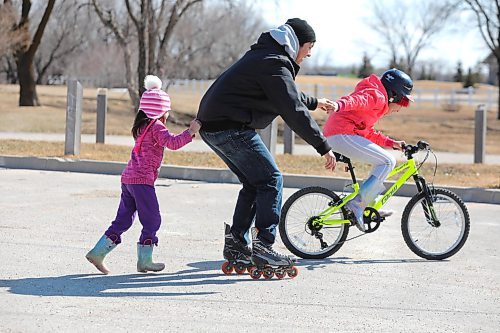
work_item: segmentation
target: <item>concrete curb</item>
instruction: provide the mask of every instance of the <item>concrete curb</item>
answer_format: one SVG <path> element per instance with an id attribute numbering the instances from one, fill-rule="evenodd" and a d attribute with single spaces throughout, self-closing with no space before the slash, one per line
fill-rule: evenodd
<path id="1" fill-rule="evenodd" d="M 90 173 L 114 175 L 120 175 L 127 163 L 119 162 L 115 162 L 58 158 L 21 157 L 15 156 L 0 156 L 0 167 L 14 169 L 25 169 L 70 172 Z M 237 178 L 230 170 L 226 169 L 191 167 L 186 167 L 167 165 L 162 165 L 159 176 L 161 178 L 191 180 L 218 183 L 239 183 Z M 328 177 L 291 174 L 284 174 L 284 186 L 291 188 L 302 188 L 310 186 L 320 186 L 339 192 L 346 190 L 351 181 L 350 178 Z M 477 188 L 469 188 L 441 186 L 454 192 L 467 202 L 473 202 L 495 204 L 500 204 L 500 190 Z M 410 197 L 417 193 L 415 184 L 405 184 L 398 192 L 398 196 Z M 392 185 L 391 181 L 385 184 Z"/>

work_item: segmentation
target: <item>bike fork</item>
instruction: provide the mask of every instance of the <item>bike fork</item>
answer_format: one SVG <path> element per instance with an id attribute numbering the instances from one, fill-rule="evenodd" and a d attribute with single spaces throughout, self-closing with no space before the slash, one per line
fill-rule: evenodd
<path id="1" fill-rule="evenodd" d="M 424 193 L 424 199 L 422 202 L 422 206 L 427 222 L 434 227 L 439 227 L 441 224 L 438 219 L 435 212 L 433 204 L 433 197 L 431 189 L 427 185 L 424 178 L 417 175 L 414 176 L 415 181 L 418 191 Z"/>

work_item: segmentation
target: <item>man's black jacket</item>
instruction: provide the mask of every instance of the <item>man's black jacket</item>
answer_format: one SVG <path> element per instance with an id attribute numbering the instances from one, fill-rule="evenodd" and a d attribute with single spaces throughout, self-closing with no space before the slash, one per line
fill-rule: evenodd
<path id="1" fill-rule="evenodd" d="M 319 154 L 323 155 L 331 149 L 315 121 L 310 117 L 309 110 L 317 109 L 317 99 L 299 91 L 294 81 L 300 68 L 288 54 L 283 47 L 274 40 L 269 33 L 263 33 L 258 40 L 243 57 L 224 72 L 212 85 L 201 100 L 197 118 L 203 123 L 202 128 L 228 128 L 227 124 L 239 124 L 256 129 L 262 129 L 269 125 L 279 114 L 289 127 L 308 143 L 314 147 Z"/>

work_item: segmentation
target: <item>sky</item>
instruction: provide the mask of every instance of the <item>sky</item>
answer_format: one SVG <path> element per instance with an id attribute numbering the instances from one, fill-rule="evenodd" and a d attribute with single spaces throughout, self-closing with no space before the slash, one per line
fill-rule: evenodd
<path id="1" fill-rule="evenodd" d="M 320 64 L 324 63 L 335 66 L 345 66 L 360 65 L 364 52 L 370 56 L 375 67 L 384 67 L 388 65 L 389 54 L 378 51 L 380 40 L 378 36 L 371 31 L 366 22 L 370 15 L 370 1 L 381 1 L 377 0 L 262 0 L 256 4 L 261 10 L 261 14 L 270 27 L 282 25 L 289 18 L 298 17 L 306 20 L 315 30 L 317 41 L 314 47 L 311 60 Z M 455 21 L 449 30 L 436 37 L 430 47 L 423 50 L 418 59 L 435 63 L 437 68 L 448 68 L 451 72 L 456 69 L 458 60 L 462 62 L 464 70 L 475 65 L 483 60 L 489 54 L 489 50 L 478 31 L 473 24 L 468 28 L 463 28 L 463 24 Z M 399 0 L 410 2 L 417 2 L 420 0 Z"/>

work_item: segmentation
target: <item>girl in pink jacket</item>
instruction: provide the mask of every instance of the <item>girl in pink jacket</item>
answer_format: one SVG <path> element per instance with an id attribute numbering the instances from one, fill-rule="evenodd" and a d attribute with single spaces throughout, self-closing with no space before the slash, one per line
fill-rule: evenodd
<path id="1" fill-rule="evenodd" d="M 404 141 L 397 141 L 375 130 L 374 125 L 381 117 L 398 111 L 403 107 L 407 107 L 413 99 L 411 93 L 413 86 L 412 79 L 405 73 L 396 69 L 390 69 L 383 73 L 380 78 L 374 74 L 360 81 L 356 86 L 354 92 L 347 96 L 342 97 L 334 104 L 334 111 L 330 115 L 324 127 L 324 134 L 334 151 L 349 157 L 353 160 L 371 164 L 373 168 L 361 187 L 358 195 L 346 205 L 355 215 L 358 227 L 361 231 L 365 231 L 363 219 L 363 212 L 366 206 L 372 202 L 385 188 L 383 183 L 388 174 L 395 166 L 396 161 L 392 155 L 385 151 L 382 147 L 401 150 L 405 143 Z M 389 216 L 393 212 L 380 212 L 384 216 Z"/>
<path id="2" fill-rule="evenodd" d="M 196 119 L 191 122 L 189 128 L 180 134 L 174 135 L 169 132 L 165 125 L 170 109 L 170 98 L 161 88 L 163 82 L 156 76 L 148 75 L 145 79 L 145 86 L 146 90 L 141 97 L 139 109 L 134 122 L 132 133 L 135 140 L 135 144 L 129 161 L 121 176 L 121 183 L 122 194 L 116 217 L 104 234 L 86 257 L 100 271 L 106 275 L 110 272 L 103 263 L 104 257 L 121 242 L 121 234 L 131 227 L 137 213 L 143 228 L 137 246 L 138 257 L 137 268 L 138 272 L 161 271 L 166 266 L 162 263 L 153 263 L 152 258 L 153 247 L 159 242 L 156 233 L 160 229 L 161 219 L 159 206 L 154 186 L 163 157 L 165 147 L 175 151 L 189 143 L 200 128 L 200 124 Z"/>

